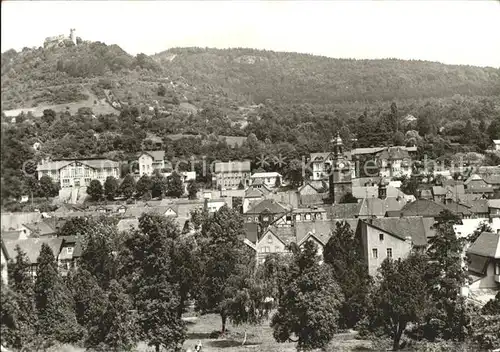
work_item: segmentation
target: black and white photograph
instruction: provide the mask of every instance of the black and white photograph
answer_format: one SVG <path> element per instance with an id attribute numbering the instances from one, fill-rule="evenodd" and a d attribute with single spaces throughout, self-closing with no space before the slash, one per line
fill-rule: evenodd
<path id="1" fill-rule="evenodd" d="M 372 351 L 445 352 L 500 352 L 500 0 L 195 0 L 23 0 L 1 0 L 1 229 L 0 352 L 339 352 Z"/>

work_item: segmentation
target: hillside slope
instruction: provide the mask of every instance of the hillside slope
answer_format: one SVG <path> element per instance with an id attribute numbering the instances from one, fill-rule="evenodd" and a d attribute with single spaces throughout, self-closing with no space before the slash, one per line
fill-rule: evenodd
<path id="1" fill-rule="evenodd" d="M 26 49 L 18 53 L 12 50 L 2 54 L 2 110 L 36 107 L 41 104 L 64 104 L 89 100 L 88 90 L 94 92 L 99 99 L 104 99 L 103 88 L 110 90 L 118 100 L 133 104 L 151 104 L 156 101 L 158 107 L 162 108 L 172 100 L 179 102 L 189 102 L 200 108 L 208 103 L 231 109 L 255 103 L 259 104 L 270 98 L 277 103 L 296 104 L 309 103 L 315 105 L 342 102 L 393 100 L 448 97 L 456 94 L 485 96 L 500 95 L 500 69 L 447 65 L 431 62 L 395 60 L 357 60 L 335 59 L 304 54 L 275 52 L 250 49 L 226 49 L 174 48 L 152 56 L 141 54 L 133 57 L 117 46 L 94 42 L 70 47 L 47 49 Z M 158 93 L 160 83 L 167 88 L 167 99 Z"/>
<path id="2" fill-rule="evenodd" d="M 339 101 L 402 99 L 451 96 L 455 94 L 488 96 L 500 94 L 500 69 L 446 65 L 432 62 L 389 59 L 385 60 L 357 60 L 335 59 L 304 54 L 266 51 L 247 49 L 226 49 L 174 48 L 153 56 L 170 75 L 183 77 L 194 86 L 201 87 L 221 88 L 228 94 L 251 97 L 254 102 L 259 103 L 268 98 L 285 103 L 304 103 L 321 104 Z"/>

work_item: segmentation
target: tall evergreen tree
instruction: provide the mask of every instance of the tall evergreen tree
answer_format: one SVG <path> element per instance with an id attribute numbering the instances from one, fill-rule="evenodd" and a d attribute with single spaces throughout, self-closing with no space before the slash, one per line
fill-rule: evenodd
<path id="1" fill-rule="evenodd" d="M 294 247 L 293 260 L 288 271 L 277 313 L 272 317 L 273 336 L 279 342 L 293 341 L 291 336 L 296 335 L 297 349 L 302 350 L 324 348 L 331 340 L 338 327 L 339 310 L 344 299 L 340 288 L 334 279 L 331 270 L 327 270 L 320 264 L 317 254 L 317 246 L 311 241 L 307 241 L 303 250 Z"/>
<path id="2" fill-rule="evenodd" d="M 155 171 L 151 179 L 151 194 L 153 198 L 159 197 L 163 197 L 165 193 L 166 189 L 166 181 L 165 179 L 158 170 L 155 170 Z"/>
<path id="3" fill-rule="evenodd" d="M 151 178 L 147 175 L 143 175 L 137 182 L 136 187 L 136 197 L 141 197 L 150 191 L 152 186 Z"/>
<path id="4" fill-rule="evenodd" d="M 437 222 L 433 225 L 436 231 L 436 235 L 430 239 L 427 254 L 431 262 L 428 269 L 429 279 L 431 286 L 430 293 L 435 303 L 435 310 L 428 316 L 428 322 L 433 318 L 442 321 L 442 330 L 439 332 L 444 339 L 450 339 L 463 340 L 467 334 L 466 330 L 469 322 L 466 312 L 465 302 L 463 298 L 460 294 L 461 287 L 465 285 L 468 277 L 463 263 L 463 249 L 467 239 L 457 237 L 453 228 L 459 219 L 449 211 L 447 210 L 441 212 Z"/>
<path id="5" fill-rule="evenodd" d="M 121 286 L 116 280 L 112 280 L 109 285 L 108 304 L 106 310 L 101 319 L 101 329 L 104 333 L 104 339 L 102 343 L 107 351 L 113 351 L 117 352 L 124 351 L 131 351 L 136 344 L 138 336 L 135 330 L 136 315 L 134 311 L 129 298 Z"/>
<path id="6" fill-rule="evenodd" d="M 90 182 L 89 188 L 88 186 L 87 191 L 87 193 L 91 198 L 94 201 L 102 200 L 101 199 L 103 195 L 103 188 L 101 182 L 95 179 Z"/>
<path id="7" fill-rule="evenodd" d="M 0 330 L 2 346 L 18 348 L 23 347 L 19 340 L 18 316 L 19 308 L 17 304 L 16 295 L 14 291 L 5 285 L 4 281 L 1 279 L 0 286 Z"/>
<path id="8" fill-rule="evenodd" d="M 57 263 L 51 248 L 45 243 L 43 243 L 38 261 L 37 275 L 35 285 L 35 299 L 38 316 L 37 333 L 48 343 L 56 341 L 67 343 L 78 341 L 82 336 L 83 331 L 77 322 L 74 310 L 74 303 L 70 293 L 58 273 L 57 268 Z"/>
<path id="9" fill-rule="evenodd" d="M 29 260 L 25 254 L 18 245 L 15 249 L 17 253 L 15 260 L 9 264 L 8 269 L 9 283 L 17 306 L 16 319 L 16 337 L 15 346 L 18 347 L 30 345 L 33 341 L 35 334 L 37 320 L 36 309 L 34 303 L 34 288 Z"/>
<path id="10" fill-rule="evenodd" d="M 340 318 L 339 323 L 342 328 L 353 328 L 365 315 L 367 300 L 367 296 L 370 290 L 371 280 L 365 263 L 363 259 L 363 250 L 360 238 L 356 237 L 350 226 L 347 222 L 337 222 L 335 230 L 326 245 L 323 254 L 325 263 L 329 264 L 334 278 L 342 289 L 345 299 L 340 310 Z"/>
<path id="11" fill-rule="evenodd" d="M 105 291 L 99 286 L 95 277 L 87 270 L 80 268 L 71 281 L 71 285 L 70 289 L 73 295 L 76 318 L 78 322 L 81 326 L 85 327 L 87 334 L 85 345 L 89 347 L 94 347 L 104 341 L 104 332 L 101 325 L 102 318 L 106 310 L 108 302 Z"/>

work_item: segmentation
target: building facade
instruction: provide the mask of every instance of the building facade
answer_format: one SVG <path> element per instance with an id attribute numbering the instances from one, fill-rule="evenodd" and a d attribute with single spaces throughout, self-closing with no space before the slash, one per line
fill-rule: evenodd
<path id="1" fill-rule="evenodd" d="M 270 188 L 278 187 L 281 186 L 283 178 L 282 175 L 277 172 L 257 172 L 259 173 L 254 173 L 251 177 L 251 181 L 252 185 L 256 184 L 257 185 L 263 184 Z"/>
<path id="2" fill-rule="evenodd" d="M 38 164 L 37 169 L 39 179 L 44 176 L 48 176 L 55 182 L 59 183 L 61 188 L 80 187 L 89 186 L 91 180 L 96 179 L 100 181 L 103 185 L 108 176 L 112 176 L 116 178 L 120 177 L 119 170 L 119 163 L 108 159 L 78 159 L 74 160 L 48 161 Z"/>
<path id="3" fill-rule="evenodd" d="M 341 199 L 347 194 L 352 192 L 352 181 L 351 166 L 344 153 L 344 148 L 342 140 L 338 134 L 336 139 L 332 140 L 333 144 L 333 152 L 331 170 L 329 174 L 329 183 L 330 201 L 333 203 L 340 203 Z"/>
<path id="4" fill-rule="evenodd" d="M 162 171 L 165 167 L 165 159 L 164 161 L 165 151 L 145 151 L 139 156 L 138 161 L 139 173 L 139 177 L 146 175 L 151 176 L 155 170 Z"/>
<path id="5" fill-rule="evenodd" d="M 240 162 L 216 162 L 214 166 L 214 171 L 212 180 L 216 187 L 221 190 L 230 189 L 238 189 L 240 186 L 240 184 L 246 187 L 250 185 L 250 174 L 251 168 L 250 161 L 244 161 Z"/>

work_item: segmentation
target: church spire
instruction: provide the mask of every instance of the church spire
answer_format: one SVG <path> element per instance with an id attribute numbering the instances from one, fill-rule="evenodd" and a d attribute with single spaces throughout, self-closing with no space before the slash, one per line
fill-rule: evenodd
<path id="1" fill-rule="evenodd" d="M 336 157 L 341 156 L 343 156 L 343 142 L 341 138 L 339 133 L 337 131 L 337 136 L 331 140 L 331 142 L 333 145 L 333 152 Z"/>

